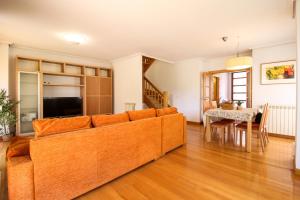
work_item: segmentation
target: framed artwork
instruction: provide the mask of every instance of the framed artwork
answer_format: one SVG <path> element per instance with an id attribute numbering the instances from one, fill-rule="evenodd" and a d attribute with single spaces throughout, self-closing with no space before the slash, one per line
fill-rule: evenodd
<path id="1" fill-rule="evenodd" d="M 292 60 L 288 61 L 282 61 L 278 62 L 266 63 L 261 64 L 261 84 L 287 84 L 296 83 L 296 62 L 295 60 Z"/>

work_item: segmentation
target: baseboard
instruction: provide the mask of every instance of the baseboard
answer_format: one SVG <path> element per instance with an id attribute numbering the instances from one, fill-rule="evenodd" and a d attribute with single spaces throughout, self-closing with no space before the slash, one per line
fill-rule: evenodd
<path id="1" fill-rule="evenodd" d="M 187 124 L 190 125 L 200 125 L 201 123 L 200 122 L 188 121 L 187 120 Z"/>
<path id="2" fill-rule="evenodd" d="M 294 139 L 295 141 L 295 136 L 291 136 L 279 134 L 272 133 L 268 133 L 269 136 L 283 138 L 290 139 Z"/>

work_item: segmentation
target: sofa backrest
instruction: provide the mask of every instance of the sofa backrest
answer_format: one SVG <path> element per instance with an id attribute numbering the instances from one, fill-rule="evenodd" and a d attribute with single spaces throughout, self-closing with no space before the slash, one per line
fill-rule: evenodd
<path id="1" fill-rule="evenodd" d="M 119 113 L 121 114 L 107 115 L 93 115 L 92 118 L 92 123 L 93 127 L 98 127 L 110 125 L 120 123 L 127 122 L 129 121 L 129 117 L 127 113 Z"/>
<path id="2" fill-rule="evenodd" d="M 39 119 L 33 121 L 33 126 L 35 133 L 35 137 L 41 137 L 55 134 L 73 131 L 91 128 L 91 117 L 89 116 L 78 116 L 80 117 L 60 118 Z"/>
<path id="3" fill-rule="evenodd" d="M 148 109 L 141 110 L 129 111 L 127 112 L 130 120 L 131 121 L 139 120 L 149 118 L 156 117 L 156 110 L 154 108 L 150 108 Z"/>
<path id="4" fill-rule="evenodd" d="M 83 129 L 87 129 L 92 127 L 97 127 L 104 126 L 131 121 L 134 121 L 149 118 L 158 117 L 166 115 L 175 114 L 177 113 L 177 108 L 173 107 L 158 109 L 151 108 L 142 110 L 130 111 L 123 113 L 111 115 L 100 115 L 86 116 L 82 116 L 66 118 L 50 118 L 34 120 L 33 122 L 33 126 L 35 133 L 35 137 L 41 137 L 56 134 L 74 131 Z"/>
<path id="5" fill-rule="evenodd" d="M 177 108 L 173 107 L 168 107 L 166 108 L 156 109 L 156 113 L 157 117 L 163 116 L 166 115 L 174 114 L 178 113 Z"/>

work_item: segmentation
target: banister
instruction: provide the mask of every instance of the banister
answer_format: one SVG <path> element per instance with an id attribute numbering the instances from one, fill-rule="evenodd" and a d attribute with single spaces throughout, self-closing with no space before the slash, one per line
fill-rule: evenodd
<path id="1" fill-rule="evenodd" d="M 169 105 L 169 96 L 168 92 L 164 91 L 163 94 L 163 99 L 162 106 L 164 107 L 168 107 Z"/>
<path id="2" fill-rule="evenodd" d="M 145 103 L 151 106 L 155 106 L 155 105 L 152 101 L 151 105 L 149 102 L 150 100 L 148 97 L 148 95 L 154 100 L 162 107 L 169 107 L 169 96 L 168 92 L 164 91 L 163 92 L 158 89 L 151 81 L 144 76 L 143 79 L 143 96 Z"/>
<path id="3" fill-rule="evenodd" d="M 145 77 L 144 78 L 145 82 L 151 86 L 155 91 L 156 92 L 160 94 L 162 96 L 163 96 L 163 92 L 160 91 L 150 80 Z"/>

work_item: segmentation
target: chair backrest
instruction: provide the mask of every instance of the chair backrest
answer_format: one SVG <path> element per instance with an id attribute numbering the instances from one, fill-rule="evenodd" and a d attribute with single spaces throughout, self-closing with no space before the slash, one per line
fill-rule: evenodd
<path id="1" fill-rule="evenodd" d="M 260 122 L 259 129 L 260 132 L 264 131 L 264 128 L 267 121 L 268 109 L 268 103 L 266 103 L 263 108 L 263 110 L 262 117 Z"/>
<path id="2" fill-rule="evenodd" d="M 211 108 L 210 101 L 208 100 L 204 100 L 203 103 L 203 111 L 205 112 Z"/>
<path id="3" fill-rule="evenodd" d="M 264 121 L 265 119 L 264 123 L 264 127 L 268 126 L 267 125 L 269 113 L 269 106 L 267 103 L 266 110 L 265 118 Z"/>
<path id="4" fill-rule="evenodd" d="M 217 101 L 211 101 L 211 108 L 215 109 L 216 107 L 217 109 Z"/>

